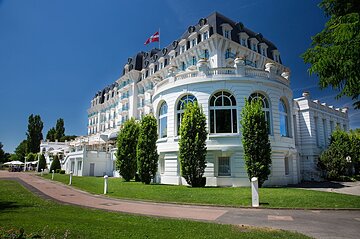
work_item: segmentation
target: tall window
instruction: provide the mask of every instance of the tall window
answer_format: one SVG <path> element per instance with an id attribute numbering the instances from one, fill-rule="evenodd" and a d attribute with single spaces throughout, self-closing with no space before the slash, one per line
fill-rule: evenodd
<path id="1" fill-rule="evenodd" d="M 257 92 L 250 95 L 249 100 L 251 101 L 255 99 L 260 100 L 260 101 L 262 104 L 263 110 L 265 114 L 265 119 L 267 122 L 268 126 L 269 134 L 272 134 L 271 123 L 270 111 L 269 102 L 267 98 L 263 95 Z"/>
<path id="2" fill-rule="evenodd" d="M 210 102 L 210 133 L 237 133 L 237 118 L 236 101 L 233 95 L 225 91 L 221 91 L 216 93 L 211 97 Z"/>
<path id="3" fill-rule="evenodd" d="M 230 38 L 230 31 L 228 30 L 224 30 L 224 37 L 226 38 Z"/>
<path id="4" fill-rule="evenodd" d="M 177 105 L 177 132 L 178 136 L 180 132 L 180 127 L 182 119 L 186 105 L 187 104 L 190 102 L 192 103 L 197 101 L 196 97 L 192 95 L 184 95 L 179 101 Z"/>
<path id="5" fill-rule="evenodd" d="M 192 65 L 196 65 L 197 61 L 196 56 L 193 56 L 192 59 Z"/>
<path id="6" fill-rule="evenodd" d="M 209 53 L 208 49 L 205 49 L 204 52 L 204 57 L 207 59 L 209 59 Z"/>
<path id="7" fill-rule="evenodd" d="M 167 114 L 168 108 L 166 102 L 163 102 L 161 105 L 159 112 L 159 134 L 160 138 L 166 138 L 167 136 Z"/>
<path id="8" fill-rule="evenodd" d="M 288 110 L 285 103 L 282 99 L 280 99 L 279 103 L 279 107 L 280 125 L 280 135 L 286 137 L 290 136 L 289 135 L 288 118 Z"/>
<path id="9" fill-rule="evenodd" d="M 185 63 L 186 62 L 182 62 L 181 65 L 182 72 L 183 70 L 184 72 L 186 68 Z"/>
<path id="10" fill-rule="evenodd" d="M 290 158 L 286 157 L 284 159 L 285 173 L 285 175 L 289 175 L 290 168 L 289 165 L 289 159 Z"/>
<path id="11" fill-rule="evenodd" d="M 218 176 L 231 176 L 230 159 L 229 157 L 219 157 L 218 160 Z"/>
<path id="12" fill-rule="evenodd" d="M 203 41 L 209 38 L 209 32 L 207 31 L 202 34 L 202 39 Z"/>

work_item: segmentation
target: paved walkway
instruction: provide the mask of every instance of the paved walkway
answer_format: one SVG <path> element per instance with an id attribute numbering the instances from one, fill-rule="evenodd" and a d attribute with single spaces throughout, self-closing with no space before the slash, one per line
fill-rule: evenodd
<path id="1" fill-rule="evenodd" d="M 347 194 L 360 196 L 360 181 L 354 182 L 347 182 L 331 181 L 327 181 L 325 182 L 309 182 L 301 183 L 297 185 L 293 185 L 295 186 L 293 187 L 306 189 L 319 191 L 334 192 L 343 194 Z"/>
<path id="2" fill-rule="evenodd" d="M 49 197 L 62 203 L 107 210 L 144 215 L 206 221 L 230 224 L 277 228 L 287 230 L 296 231 L 317 238 L 359 238 L 360 230 L 360 210 L 286 210 L 264 209 L 218 207 L 179 205 L 160 203 L 155 203 L 113 199 L 99 195 L 93 195 L 53 181 L 43 179 L 32 174 L 24 173 L 11 173 L 4 171 L 0 171 L 0 179 L 11 178 L 19 181 L 33 192 L 44 197 Z"/>

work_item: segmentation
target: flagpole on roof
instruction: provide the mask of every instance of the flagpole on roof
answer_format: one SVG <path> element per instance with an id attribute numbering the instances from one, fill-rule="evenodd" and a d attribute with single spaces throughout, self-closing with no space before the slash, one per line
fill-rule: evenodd
<path id="1" fill-rule="evenodd" d="M 161 49 L 160 46 L 160 27 L 159 30 L 159 51 Z"/>

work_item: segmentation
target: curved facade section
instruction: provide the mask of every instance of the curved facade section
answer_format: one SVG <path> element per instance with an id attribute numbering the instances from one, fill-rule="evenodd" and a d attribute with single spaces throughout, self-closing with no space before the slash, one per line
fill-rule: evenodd
<path id="1" fill-rule="evenodd" d="M 201 71 L 199 68 L 189 72 L 187 78 L 175 75 L 166 79 L 167 82 L 155 87 L 153 97 L 153 108 L 157 108 L 164 102 L 168 102 L 167 125 L 167 137 L 161 137 L 158 141 L 158 150 L 160 155 L 161 169 L 157 179 L 163 184 L 187 184 L 180 175 L 180 166 L 178 156 L 178 119 L 179 99 L 189 96 L 193 96 L 201 106 L 207 118 L 207 127 L 209 134 L 207 142 L 207 165 L 205 174 L 208 186 L 248 186 L 249 182 L 245 169 L 240 127 L 241 111 L 245 104 L 245 100 L 257 98 L 262 100 L 265 114 L 272 126 L 270 137 L 272 148 L 272 172 L 266 184 L 283 185 L 291 183 L 296 183 L 300 180 L 299 169 L 299 163 L 294 138 L 281 134 L 283 114 L 279 111 L 278 104 L 284 97 L 292 99 L 292 92 L 289 86 L 289 82 L 284 78 L 280 80 L 276 77 L 271 78 L 269 72 L 263 70 L 260 76 L 250 74 L 255 69 L 244 67 L 248 75 L 237 74 L 239 67 L 229 68 L 227 72 L 209 75 Z M 292 115 L 292 109 L 287 106 L 287 114 Z M 291 120 L 291 116 L 286 118 Z"/>

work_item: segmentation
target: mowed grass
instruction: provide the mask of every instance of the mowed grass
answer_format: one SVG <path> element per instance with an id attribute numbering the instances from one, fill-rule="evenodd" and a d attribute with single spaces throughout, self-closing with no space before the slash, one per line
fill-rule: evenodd
<path id="1" fill-rule="evenodd" d="M 281 230 L 265 229 L 208 223 L 183 220 L 168 219 L 140 216 L 136 216 L 125 214 L 78 207 L 58 204 L 52 201 L 42 199 L 34 195 L 15 181 L 0 180 L 0 231 L 4 231 L 23 228 L 26 234 L 39 235 L 43 238 L 155 238 L 310 238 L 301 234 L 289 232 Z"/>
<path id="2" fill-rule="evenodd" d="M 247 187 L 237 188 L 230 187 L 226 188 L 217 188 L 213 187 L 199 188 L 193 188 L 185 186 L 174 186 L 153 184 L 147 185 L 137 182 L 125 182 L 119 178 L 109 178 L 108 184 L 109 189 L 108 196 L 118 198 L 140 200 L 146 200 L 160 202 L 186 203 L 191 204 L 206 204 L 223 206 L 242 207 L 251 206 L 251 188 Z M 289 188 L 261 188 L 259 192 L 260 202 L 260 206 L 266 208 L 360 208 L 360 196 L 345 195 L 336 193 L 314 191 L 301 189 Z M 95 194 L 103 194 L 104 180 L 102 177 L 79 177 L 73 176 L 73 186 L 82 190 Z M 54 180 L 67 184 L 69 183 L 69 175 L 55 174 Z M 51 179 L 51 174 L 43 176 L 48 179 Z"/>

